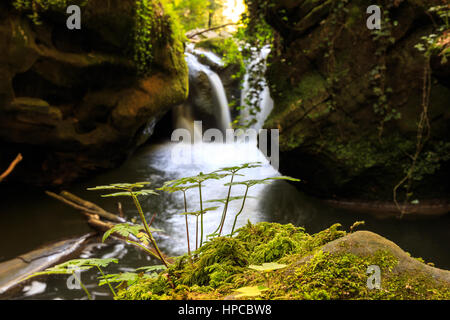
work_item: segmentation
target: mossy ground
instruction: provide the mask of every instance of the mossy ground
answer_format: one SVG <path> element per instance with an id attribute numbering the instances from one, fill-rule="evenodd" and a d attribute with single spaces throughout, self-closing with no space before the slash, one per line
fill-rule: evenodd
<path id="1" fill-rule="evenodd" d="M 152 279 L 143 280 L 119 292 L 118 299 L 164 299 L 203 300 L 236 298 L 236 289 L 251 286 L 264 286 L 268 289 L 252 299 L 293 299 L 297 300 L 310 299 L 450 299 L 450 291 L 448 287 L 439 287 L 429 276 L 421 274 L 396 274 L 393 270 L 399 261 L 394 255 L 386 251 L 379 251 L 367 258 L 348 253 L 332 254 L 319 250 L 323 245 L 346 235 L 345 231 L 338 230 L 341 225 L 337 224 L 314 235 L 307 234 L 304 229 L 289 224 L 261 223 L 254 225 L 249 223 L 240 229 L 238 235 L 232 238 L 223 237 L 217 238 L 207 243 L 196 253 L 193 263 L 188 256 L 179 257 L 173 265 L 165 272 Z M 371 265 L 379 265 L 382 277 L 380 290 L 367 288 L 367 268 Z M 261 264 L 265 262 L 275 262 L 287 265 L 284 269 L 263 273 L 247 268 L 252 264 Z"/>

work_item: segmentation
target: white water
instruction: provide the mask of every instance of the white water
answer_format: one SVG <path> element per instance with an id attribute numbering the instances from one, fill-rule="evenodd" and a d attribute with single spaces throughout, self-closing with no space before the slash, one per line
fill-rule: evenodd
<path id="1" fill-rule="evenodd" d="M 261 168 L 246 169 L 238 173 L 245 175 L 237 177 L 234 181 L 241 181 L 251 179 L 261 179 L 279 175 L 258 148 L 251 144 L 239 143 L 226 144 L 218 143 L 200 143 L 184 146 L 191 149 L 189 157 L 190 161 L 183 163 L 174 158 L 174 149 L 180 146 L 176 143 L 167 143 L 152 147 L 152 156 L 148 165 L 158 172 L 164 172 L 168 179 L 172 179 L 196 175 L 200 172 L 209 173 L 224 167 L 237 166 L 247 162 L 261 162 Z M 166 238 L 159 238 L 164 247 L 170 247 L 170 251 L 179 254 L 187 252 L 185 229 L 185 218 L 179 214 L 183 207 L 183 194 L 174 194 L 165 210 L 167 216 L 162 227 L 170 237 Z M 267 185 L 257 185 L 249 190 L 249 195 L 242 213 L 237 220 L 237 228 L 244 226 L 249 219 L 253 224 L 268 219 L 260 209 L 260 202 L 266 189 Z M 224 184 L 229 182 L 229 178 L 220 180 L 210 180 L 204 183 L 202 190 L 203 201 L 226 198 L 228 189 Z M 204 208 L 219 206 L 219 208 L 204 215 L 204 241 L 207 240 L 206 235 L 213 233 L 219 224 L 223 208 L 223 204 L 203 202 Z M 234 201 L 229 204 L 227 217 L 224 227 L 225 235 L 231 231 L 235 215 L 239 211 L 242 201 Z M 199 210 L 199 200 L 198 191 L 196 189 L 187 191 L 188 210 Z M 195 243 L 195 221 L 194 217 L 189 217 L 190 240 L 191 244 Z M 245 187 L 237 185 L 232 188 L 231 196 L 244 195 Z"/>
<path id="2" fill-rule="evenodd" d="M 247 72 L 244 78 L 244 82 L 241 97 L 241 106 L 245 106 L 241 111 L 242 122 L 244 123 L 250 120 L 251 118 L 246 100 L 250 99 L 252 104 L 256 102 L 258 103 L 261 111 L 256 114 L 256 122 L 251 127 L 254 129 L 258 130 L 262 128 L 265 121 L 273 109 L 274 105 L 274 102 L 270 95 L 270 91 L 264 76 L 263 76 L 256 80 L 262 83 L 262 89 L 259 93 L 257 98 L 249 98 L 250 89 L 249 80 L 250 73 L 249 71 L 262 61 L 263 63 L 263 68 L 260 73 L 264 75 L 266 68 L 266 61 L 271 50 L 269 46 L 264 46 L 260 52 L 256 52 L 255 47 L 254 50 L 252 60 L 247 67 Z M 259 98 L 259 102 L 255 100 Z"/>
<path id="3" fill-rule="evenodd" d="M 202 56 L 206 58 L 209 62 L 210 63 L 215 65 L 219 67 L 224 67 L 224 63 L 220 57 L 213 53 L 213 52 L 202 49 L 197 49 L 194 44 L 190 43 L 186 45 L 186 52 L 193 54 L 196 56 Z"/>
<path id="4" fill-rule="evenodd" d="M 201 172 L 211 172 L 223 167 L 236 166 L 249 162 L 261 162 L 261 168 L 243 170 L 241 173 L 245 175 L 244 180 L 251 179 L 259 179 L 279 175 L 255 143 L 230 143 L 177 143 L 163 144 L 153 148 L 153 154 L 150 167 L 163 172 L 172 178 L 195 175 Z M 216 106 L 215 112 L 217 125 L 224 132 L 231 127 L 231 117 L 225 90 L 220 77 L 206 65 L 200 62 L 198 56 L 202 55 L 209 60 L 210 65 L 224 66 L 222 60 L 211 52 L 197 50 L 191 45 L 187 45 L 186 58 L 189 69 L 190 77 L 197 78 L 199 73 L 204 73 L 207 77 L 212 89 L 212 93 Z M 186 252 L 184 217 L 176 214 L 179 207 L 165 209 L 171 213 L 165 223 L 170 226 L 170 239 L 159 239 L 174 252 L 181 253 Z M 260 185 L 251 189 L 244 209 L 237 222 L 237 226 L 241 226 L 249 220 L 253 222 L 265 220 L 260 211 L 258 198 L 263 194 L 266 186 Z M 186 104 L 176 108 L 174 114 L 174 121 L 177 128 L 188 129 L 191 133 L 191 137 L 195 137 L 194 141 L 202 141 L 203 133 L 194 123 L 194 119 L 191 105 Z M 218 199 L 226 197 L 227 189 L 223 184 L 227 181 L 217 181 L 213 180 L 206 183 L 203 190 L 204 199 Z M 262 112 L 258 116 L 258 122 L 257 126 L 261 127 L 265 119 L 273 106 L 267 85 L 261 96 Z M 205 236 L 213 232 L 218 224 L 223 207 L 205 214 Z M 233 213 L 238 212 L 241 205 L 240 200 L 229 204 L 229 217 L 225 222 L 224 231 L 229 233 L 233 224 Z M 190 206 L 198 207 L 198 195 L 192 189 L 187 195 Z M 245 191 L 243 186 L 234 186 L 232 195 L 240 195 Z M 258 56 L 261 59 L 266 59 L 271 49 L 265 47 Z M 189 229 L 193 231 L 195 227 L 194 220 L 190 219 Z M 192 245 L 195 241 L 195 236 L 192 231 L 190 235 Z M 176 195 L 178 204 L 182 203 L 181 195 Z M 218 203 L 213 203 L 208 206 L 214 206 Z"/>
<path id="5" fill-rule="evenodd" d="M 190 75 L 195 77 L 200 71 L 206 75 L 211 86 L 216 109 L 214 113 L 216 117 L 217 124 L 222 132 L 226 132 L 224 131 L 231 128 L 231 117 L 228 102 L 223 84 L 219 76 L 207 66 L 199 62 L 197 57 L 193 53 L 186 52 L 186 60 L 188 64 Z"/>

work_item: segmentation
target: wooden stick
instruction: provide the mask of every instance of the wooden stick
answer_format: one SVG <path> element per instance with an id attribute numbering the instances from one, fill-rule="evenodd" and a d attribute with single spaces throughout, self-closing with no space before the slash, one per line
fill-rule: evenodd
<path id="1" fill-rule="evenodd" d="M 223 25 L 210 28 L 197 32 L 191 35 L 188 35 L 187 38 L 190 39 L 194 38 L 196 36 L 200 35 L 209 31 L 212 31 L 218 29 L 223 28 L 227 26 L 234 25 L 239 25 L 236 23 L 228 23 Z"/>
<path id="2" fill-rule="evenodd" d="M 20 161 L 22 161 L 23 158 L 21 154 L 19 153 L 16 157 L 11 163 L 6 171 L 0 175 L 0 182 L 6 178 L 14 169 Z"/>
<path id="3" fill-rule="evenodd" d="M 63 190 L 60 194 L 63 197 L 85 207 L 93 210 L 96 211 L 106 212 L 104 209 L 93 203 L 80 198 L 77 196 L 73 194 Z"/>
<path id="4" fill-rule="evenodd" d="M 96 211 L 98 215 L 108 220 L 122 223 L 127 221 L 125 219 L 116 215 L 112 213 L 108 212 L 99 206 L 93 203 L 80 198 L 77 196 L 71 193 L 66 191 L 61 191 L 60 195 L 89 209 L 92 210 Z"/>
<path id="5" fill-rule="evenodd" d="M 156 216 L 156 212 L 155 215 L 154 213 L 149 223 L 149 228 L 151 226 Z"/>
<path id="6" fill-rule="evenodd" d="M 93 203 L 86 201 L 66 191 L 63 191 L 60 196 L 50 191 L 46 191 L 46 194 L 76 209 L 101 216 L 108 220 L 122 223 L 127 221 L 125 219 L 118 216 L 114 214 L 107 212 Z"/>
<path id="7" fill-rule="evenodd" d="M 123 218 L 125 217 L 122 206 L 121 202 L 118 202 L 118 209 L 119 215 L 122 219 Z"/>
<path id="8" fill-rule="evenodd" d="M 49 191 L 46 191 L 45 193 L 50 196 L 72 207 L 81 211 L 86 212 L 90 214 L 98 214 L 98 212 L 84 207 L 70 201 L 61 196 Z"/>
<path id="9" fill-rule="evenodd" d="M 80 210 L 81 213 L 87 217 L 89 225 L 94 229 L 100 232 L 105 232 L 112 228 L 116 224 L 113 222 L 125 223 L 125 219 L 106 211 L 102 208 L 95 204 L 80 198 L 66 191 L 61 192 L 61 196 L 50 191 L 46 191 L 46 194 L 76 209 Z M 128 239 L 113 232 L 113 236 L 118 239 L 133 245 L 145 251 L 143 248 L 127 241 L 129 240 L 139 243 L 143 245 L 141 241 L 137 237 L 130 235 L 130 239 Z M 153 248 L 147 246 L 143 246 L 157 256 L 158 252 Z M 174 261 L 161 253 L 166 261 L 174 262 Z M 101 221 L 100 217 L 106 218 L 111 221 Z M 152 219 L 153 222 L 155 214 Z"/>

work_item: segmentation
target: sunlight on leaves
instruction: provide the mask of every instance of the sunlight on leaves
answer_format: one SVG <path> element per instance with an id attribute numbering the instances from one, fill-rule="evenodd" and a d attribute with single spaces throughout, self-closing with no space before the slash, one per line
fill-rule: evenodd
<path id="1" fill-rule="evenodd" d="M 245 287 L 238 289 L 234 290 L 234 292 L 240 293 L 234 297 L 240 298 L 238 297 L 256 297 L 261 295 L 264 291 L 269 290 L 265 287 L 261 286 L 247 286 L 249 287 Z"/>
<path id="2" fill-rule="evenodd" d="M 121 224 L 117 224 L 104 233 L 102 240 L 103 243 L 111 234 L 116 233 L 126 238 L 127 238 L 131 235 L 133 235 L 138 238 L 140 239 L 139 234 L 144 234 L 142 231 L 145 231 L 145 227 L 142 225 L 132 225 L 128 223 L 125 223 Z M 149 227 L 151 232 L 162 232 L 162 230 L 153 228 L 151 226 Z M 148 241 L 148 235 L 145 234 L 145 240 L 146 238 Z"/>
<path id="3" fill-rule="evenodd" d="M 272 262 L 273 263 L 264 263 L 261 265 L 249 265 L 248 268 L 259 271 L 265 272 L 269 272 L 287 267 L 288 266 L 284 264 L 280 264 Z"/>

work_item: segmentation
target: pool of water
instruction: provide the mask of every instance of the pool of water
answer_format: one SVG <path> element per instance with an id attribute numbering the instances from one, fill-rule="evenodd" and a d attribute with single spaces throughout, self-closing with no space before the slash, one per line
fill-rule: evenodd
<path id="1" fill-rule="evenodd" d="M 378 220 L 370 216 L 331 208 L 299 191 L 290 183 L 278 180 L 270 185 L 260 185 L 249 190 L 250 198 L 237 222 L 239 227 L 249 220 L 253 223 L 264 221 L 290 223 L 304 227 L 308 233 L 315 233 L 335 223 L 341 223 L 346 231 L 355 221 L 363 220 L 367 223 L 361 228 L 375 232 L 397 243 L 401 248 L 415 256 L 435 263 L 437 267 L 450 269 L 450 256 L 448 252 L 450 217 L 446 216 L 427 220 L 410 221 L 394 219 Z M 279 174 L 256 148 L 237 144 L 229 145 L 205 144 L 180 151 L 179 145 L 167 142 L 141 148 L 121 167 L 70 187 L 68 191 L 97 204 L 112 212 L 117 212 L 117 201 L 121 201 L 127 218 L 137 218 L 138 214 L 129 198 L 100 198 L 101 192 L 86 191 L 86 187 L 122 182 L 150 181 L 154 188 L 161 186 L 165 181 L 213 171 L 222 167 L 236 165 L 252 161 L 262 161 L 262 167 L 240 172 L 246 175 L 235 180 L 259 179 Z M 44 190 L 8 188 L 3 187 L 0 208 L 0 261 L 4 261 L 48 243 L 65 238 L 81 235 L 90 231 L 83 216 L 75 210 L 45 195 Z M 156 238 L 165 253 L 174 256 L 187 252 L 184 216 L 178 214 L 184 211 L 182 194 L 169 194 L 163 193 L 158 196 L 150 196 L 141 200 L 143 209 L 149 218 L 156 213 L 154 226 L 165 231 Z M 126 272 L 145 265 L 160 264 L 135 248 L 112 240 L 106 244 L 93 243 L 82 253 L 81 257 L 117 257 L 120 263 L 107 268 L 107 272 Z M 83 291 L 67 289 L 67 276 L 52 276 L 44 281 L 34 281 L 21 292 L 17 299 L 87 299 Z M 97 287 L 97 272 L 87 271 L 81 274 L 82 280 L 95 299 L 112 299 L 107 287 Z M 206 182 L 202 192 L 205 200 L 225 198 L 228 189 L 222 185 L 228 180 Z M 205 234 L 211 234 L 218 225 L 222 211 L 219 209 L 205 214 Z M 188 210 L 198 210 L 198 193 L 195 189 L 188 191 Z M 195 243 L 195 219 L 190 217 L 191 246 Z M 239 210 L 241 202 L 232 202 L 228 211 L 231 217 Z M 232 189 L 232 196 L 243 194 L 245 187 L 237 186 Z M 234 219 L 228 218 L 225 224 L 225 233 L 230 231 Z"/>

